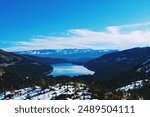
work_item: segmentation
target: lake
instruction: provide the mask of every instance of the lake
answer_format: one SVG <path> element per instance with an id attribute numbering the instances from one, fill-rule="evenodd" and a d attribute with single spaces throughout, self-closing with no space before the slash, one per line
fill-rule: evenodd
<path id="1" fill-rule="evenodd" d="M 60 76 L 71 76 L 69 77 L 84 75 L 93 75 L 95 72 L 89 70 L 83 66 L 81 65 L 76 65 L 69 63 L 62 63 L 60 64 L 54 64 L 50 65 L 53 67 L 53 72 L 49 75 L 55 76 L 53 77 Z"/>

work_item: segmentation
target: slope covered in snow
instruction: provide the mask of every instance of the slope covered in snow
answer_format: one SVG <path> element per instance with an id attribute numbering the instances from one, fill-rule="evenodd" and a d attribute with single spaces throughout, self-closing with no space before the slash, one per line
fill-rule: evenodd
<path id="1" fill-rule="evenodd" d="M 39 86 L 36 86 L 32 88 L 30 87 L 18 90 L 11 91 L 7 91 L 5 94 L 1 92 L 0 95 L 0 99 L 3 100 L 1 99 L 23 100 L 52 100 L 63 99 L 67 99 L 76 100 L 74 99 L 86 100 L 91 99 L 91 96 L 88 87 L 84 84 L 80 83 L 76 83 L 70 82 L 69 83 L 63 84 L 58 84 L 54 86 L 50 86 L 46 88 L 43 88 Z"/>
<path id="2" fill-rule="evenodd" d="M 144 81 L 148 81 L 146 78 L 145 80 L 141 80 L 133 82 L 130 84 L 123 87 L 117 89 L 117 91 L 120 90 L 128 91 L 129 90 L 137 89 L 141 87 L 143 87 L 143 83 Z"/>

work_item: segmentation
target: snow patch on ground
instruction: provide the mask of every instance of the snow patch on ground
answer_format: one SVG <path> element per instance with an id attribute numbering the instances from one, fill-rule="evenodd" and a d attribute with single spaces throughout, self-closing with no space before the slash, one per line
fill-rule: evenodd
<path id="1" fill-rule="evenodd" d="M 89 88 L 84 84 L 80 83 L 76 83 L 70 82 L 71 83 L 63 84 L 58 84 L 54 86 L 49 86 L 48 88 L 44 89 L 42 87 L 38 86 L 36 86 L 33 88 L 30 87 L 22 89 L 11 91 L 4 92 L 6 93 L 0 92 L 0 98 L 1 100 L 5 99 L 18 100 L 45 100 L 66 99 L 70 100 L 69 99 L 73 100 L 78 99 L 83 100 L 87 100 L 91 99 L 91 93 L 89 92 Z"/>
<path id="2" fill-rule="evenodd" d="M 143 83 L 144 81 L 148 81 L 148 79 L 144 79 L 146 80 L 141 80 L 133 82 L 129 85 L 127 85 L 123 87 L 117 89 L 117 91 L 122 90 L 122 91 L 126 91 L 127 92 L 129 90 L 137 89 L 141 87 L 143 87 Z"/>

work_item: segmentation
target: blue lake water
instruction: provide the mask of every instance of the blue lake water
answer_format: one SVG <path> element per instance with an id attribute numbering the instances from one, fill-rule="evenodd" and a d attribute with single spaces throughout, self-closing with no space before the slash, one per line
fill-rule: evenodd
<path id="1" fill-rule="evenodd" d="M 93 75 L 94 73 L 94 72 L 89 70 L 83 66 L 81 65 L 76 65 L 69 63 L 63 63 L 59 64 L 54 64 L 52 65 L 53 69 L 53 72 L 49 75 L 55 76 L 53 77 L 60 76 L 71 76 L 69 77 L 84 75 Z"/>

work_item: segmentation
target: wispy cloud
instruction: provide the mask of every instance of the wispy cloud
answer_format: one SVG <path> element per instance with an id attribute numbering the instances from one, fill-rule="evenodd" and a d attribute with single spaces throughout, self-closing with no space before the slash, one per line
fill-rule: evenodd
<path id="1" fill-rule="evenodd" d="M 108 31 L 113 32 L 118 32 L 118 31 L 123 29 L 126 28 L 133 28 L 137 27 L 150 26 L 150 22 L 145 22 L 147 23 L 140 23 L 134 24 L 130 24 L 119 26 L 108 26 L 107 29 Z"/>
<path id="2" fill-rule="evenodd" d="M 14 44 L 9 48 L 5 48 L 5 50 L 10 51 L 30 50 L 39 49 L 55 49 L 74 48 L 83 48 L 102 49 L 125 49 L 129 48 L 136 47 L 150 46 L 150 30 L 142 30 L 142 28 L 139 31 L 139 27 L 141 27 L 145 26 L 146 27 L 150 26 L 150 22 L 146 22 L 148 23 L 130 24 L 119 26 L 109 26 L 105 28 L 108 29 L 104 32 L 100 31 L 94 31 L 86 29 L 73 29 L 69 30 L 66 32 L 66 36 L 40 36 L 30 39 L 30 41 L 23 41 L 17 42 Z M 125 32 L 121 32 L 121 30 L 125 30 L 125 28 L 131 29 L 129 28 L 134 28 L 134 30 L 132 30 Z M 138 26 L 138 30 L 136 29 Z"/>

